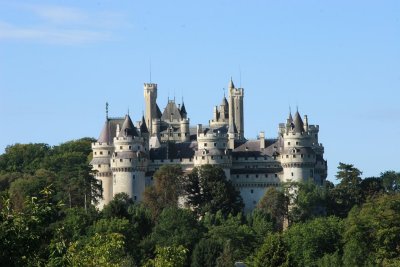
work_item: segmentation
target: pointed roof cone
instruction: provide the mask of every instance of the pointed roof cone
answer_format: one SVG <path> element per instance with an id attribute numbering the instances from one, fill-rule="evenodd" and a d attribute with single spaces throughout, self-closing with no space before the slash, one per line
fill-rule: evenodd
<path id="1" fill-rule="evenodd" d="M 184 102 L 182 102 L 182 105 L 180 109 L 181 116 L 184 118 L 186 118 L 187 113 Z"/>
<path id="2" fill-rule="evenodd" d="M 161 119 L 162 115 L 162 113 L 157 103 L 156 105 L 156 117 L 157 119 Z"/>
<path id="3" fill-rule="evenodd" d="M 97 142 L 102 143 L 111 143 L 111 132 L 109 120 L 107 119 L 103 128 L 97 141 Z"/>
<path id="4" fill-rule="evenodd" d="M 120 131 L 120 133 L 118 137 L 131 136 L 138 136 L 138 134 L 129 115 L 126 115 L 125 118 L 124 122 Z"/>
<path id="5" fill-rule="evenodd" d="M 228 106 L 228 102 L 225 96 L 224 96 L 222 100 L 221 106 Z"/>
<path id="6" fill-rule="evenodd" d="M 235 88 L 232 78 L 231 79 L 229 83 L 228 88 Z"/>
<path id="7" fill-rule="evenodd" d="M 148 128 L 146 124 L 144 116 L 142 116 L 142 121 L 140 125 L 140 131 L 142 134 L 145 133 L 149 133 Z"/>
<path id="8" fill-rule="evenodd" d="M 293 120 L 294 128 L 294 132 L 300 133 L 304 132 L 304 124 L 302 119 L 298 111 L 295 113 L 294 122 Z"/>

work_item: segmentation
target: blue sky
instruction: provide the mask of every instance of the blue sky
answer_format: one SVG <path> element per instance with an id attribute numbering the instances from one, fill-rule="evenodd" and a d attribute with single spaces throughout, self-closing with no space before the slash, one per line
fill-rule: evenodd
<path id="1" fill-rule="evenodd" d="M 143 83 L 150 80 L 150 61 L 153 82 L 159 83 L 158 103 L 162 109 L 169 98 L 184 99 L 192 124 L 207 123 L 212 116 L 213 106 L 219 104 L 230 77 L 245 89 L 245 133 L 247 138 L 255 138 L 260 131 L 265 131 L 267 137 L 276 137 L 278 124 L 285 121 L 290 106 L 309 116 L 310 124 L 320 124 L 320 140 L 324 145 L 329 168 L 329 179 L 333 180 L 339 162 L 351 163 L 364 172 L 364 177 L 379 175 L 384 170 L 399 170 L 400 129 L 400 1 L 135 1 L 29 1 L 1 0 L 0 6 L 0 153 L 9 145 L 16 143 L 43 142 L 52 145 L 86 136 L 97 137 L 105 119 L 105 101 L 110 103 L 110 116 L 123 116 L 129 110 L 134 120 L 140 120 L 143 108 Z"/>

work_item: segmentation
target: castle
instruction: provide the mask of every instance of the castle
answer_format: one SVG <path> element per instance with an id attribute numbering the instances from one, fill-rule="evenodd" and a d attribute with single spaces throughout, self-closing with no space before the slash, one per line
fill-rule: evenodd
<path id="1" fill-rule="evenodd" d="M 245 139 L 244 126 L 244 89 L 235 87 L 232 79 L 229 83 L 229 94 L 228 99 L 224 96 L 220 105 L 214 107 L 212 119 L 207 127 L 200 124 L 191 128 L 185 104 L 177 105 L 175 100 L 170 100 L 162 113 L 157 104 L 157 83 L 144 83 L 145 114 L 135 126 L 128 114 L 123 118 L 109 118 L 107 113 L 106 120 L 98 141 L 92 144 L 93 154 L 92 166 L 103 189 L 103 196 L 98 205 L 100 209 L 112 200 L 114 195 L 125 191 L 134 201 L 141 201 L 145 187 L 151 185 L 155 171 L 165 164 L 179 164 L 184 172 L 190 172 L 194 167 L 209 164 L 220 166 L 242 196 L 246 212 L 252 211 L 269 186 L 279 186 L 282 182 L 295 181 L 312 181 L 318 184 L 323 184 L 327 176 L 327 161 L 323 159 L 324 147 L 318 141 L 319 125 L 309 125 L 307 115 L 302 119 L 298 111 L 292 116 L 290 111 L 286 122 L 279 125 L 277 139 L 266 139 L 263 131 L 256 140 Z"/>

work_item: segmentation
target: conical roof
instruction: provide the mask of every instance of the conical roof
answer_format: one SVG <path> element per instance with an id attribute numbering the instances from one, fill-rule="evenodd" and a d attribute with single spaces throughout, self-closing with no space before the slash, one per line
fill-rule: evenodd
<path id="1" fill-rule="evenodd" d="M 304 132 L 304 124 L 300 115 L 298 111 L 297 111 L 294 117 L 293 123 L 294 125 L 294 132 L 300 133 Z"/>
<path id="2" fill-rule="evenodd" d="M 228 102 L 225 96 L 224 96 L 222 100 L 221 106 L 228 106 Z"/>
<path id="3" fill-rule="evenodd" d="M 182 105 L 180 109 L 180 113 L 183 118 L 186 118 L 187 114 L 187 113 L 184 102 L 182 102 Z"/>
<path id="4" fill-rule="evenodd" d="M 129 115 L 126 115 L 125 118 L 124 122 L 120 131 L 120 133 L 118 137 L 131 136 L 138 136 L 138 134 L 136 128 L 135 128 Z"/>
<path id="5" fill-rule="evenodd" d="M 140 126 L 140 131 L 142 134 L 145 133 L 149 133 L 148 128 L 146 124 L 144 116 L 142 116 L 142 120 Z"/>
<path id="6" fill-rule="evenodd" d="M 231 79 L 229 83 L 229 86 L 227 87 L 231 88 L 235 88 L 232 78 Z"/>
<path id="7" fill-rule="evenodd" d="M 107 119 L 102 130 L 98 139 L 97 142 L 102 143 L 111 143 L 111 133 L 109 120 Z"/>

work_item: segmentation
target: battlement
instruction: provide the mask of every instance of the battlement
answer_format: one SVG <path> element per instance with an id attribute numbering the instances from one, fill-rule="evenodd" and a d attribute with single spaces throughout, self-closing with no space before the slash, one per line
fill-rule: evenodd
<path id="1" fill-rule="evenodd" d="M 144 88 L 147 89 L 157 89 L 157 84 L 153 83 L 144 83 Z"/>

